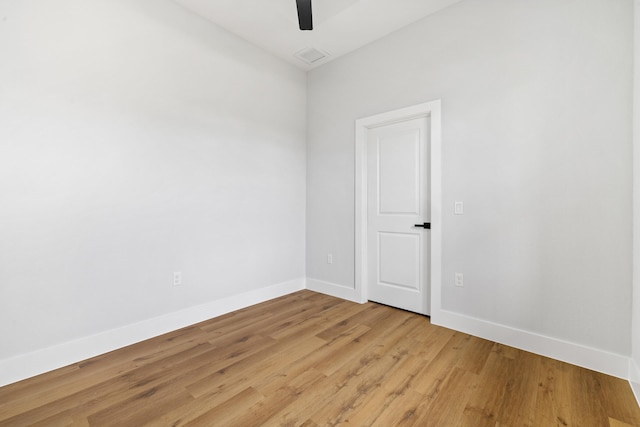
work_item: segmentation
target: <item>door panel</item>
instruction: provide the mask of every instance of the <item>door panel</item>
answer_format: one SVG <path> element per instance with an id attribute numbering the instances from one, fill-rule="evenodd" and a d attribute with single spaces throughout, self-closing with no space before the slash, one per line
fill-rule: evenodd
<path id="1" fill-rule="evenodd" d="M 428 315 L 429 231 L 414 225 L 429 221 L 428 142 L 428 118 L 418 118 L 369 129 L 367 136 L 367 225 L 368 299 L 381 303 Z"/>
<path id="2" fill-rule="evenodd" d="M 377 144 L 378 154 L 379 214 L 419 214 L 419 200 L 418 195 L 420 186 L 419 155 L 419 129 L 413 129 L 397 135 L 385 135 L 380 137 Z"/>
<path id="3" fill-rule="evenodd" d="M 421 243 L 419 234 L 378 232 L 379 241 L 378 243 L 379 253 L 378 257 L 379 271 L 379 281 L 381 284 L 403 288 L 416 291 L 420 291 L 420 261 L 419 256 Z"/>

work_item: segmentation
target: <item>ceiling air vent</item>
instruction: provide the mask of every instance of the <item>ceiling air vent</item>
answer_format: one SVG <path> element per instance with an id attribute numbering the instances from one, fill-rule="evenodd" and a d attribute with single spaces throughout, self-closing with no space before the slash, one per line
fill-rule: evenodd
<path id="1" fill-rule="evenodd" d="M 314 48 L 306 48 L 293 55 L 296 57 L 306 63 L 311 65 L 329 56 L 328 54 L 324 52 Z"/>

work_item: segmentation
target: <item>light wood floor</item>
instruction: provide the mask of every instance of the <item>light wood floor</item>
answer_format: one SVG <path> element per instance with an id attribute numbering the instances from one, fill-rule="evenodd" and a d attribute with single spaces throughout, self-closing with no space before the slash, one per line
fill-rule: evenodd
<path id="1" fill-rule="evenodd" d="M 640 411 L 625 381 L 432 325 L 428 318 L 373 303 L 359 305 L 308 291 L 303 291 L 226 315 L 0 389 L 0 426 L 64 426 L 68 425 L 161 426 L 392 426 L 558 426 L 604 427 L 640 426 Z"/>

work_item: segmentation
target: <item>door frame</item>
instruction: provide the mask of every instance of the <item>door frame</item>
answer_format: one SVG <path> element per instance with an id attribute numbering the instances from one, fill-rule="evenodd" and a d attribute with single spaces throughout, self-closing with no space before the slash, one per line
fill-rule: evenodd
<path id="1" fill-rule="evenodd" d="M 368 279 L 367 268 L 367 231 L 368 227 L 367 212 L 368 195 L 367 190 L 367 134 L 369 129 L 416 118 L 426 117 L 430 118 L 430 204 L 431 208 L 430 217 L 431 226 L 430 235 L 430 265 L 429 284 L 430 291 L 427 295 L 430 304 L 429 311 L 431 315 L 439 310 L 441 297 L 442 263 L 442 191 L 441 164 L 442 160 L 441 139 L 441 100 L 432 101 L 356 120 L 355 125 L 355 259 L 355 290 L 360 302 L 364 304 L 368 299 L 368 290 L 366 284 Z"/>

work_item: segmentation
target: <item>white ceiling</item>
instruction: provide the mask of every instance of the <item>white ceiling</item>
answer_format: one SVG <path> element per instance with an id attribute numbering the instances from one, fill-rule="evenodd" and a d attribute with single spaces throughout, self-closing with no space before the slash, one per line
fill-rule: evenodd
<path id="1" fill-rule="evenodd" d="M 178 3 L 231 32 L 291 63 L 303 70 L 309 70 L 356 49 L 437 11 L 461 0 L 312 0 L 314 30 L 310 31 L 300 31 L 298 27 L 296 0 L 174 0 Z M 311 64 L 307 64 L 293 55 L 307 48 L 313 48 L 328 53 L 329 56 Z"/>

